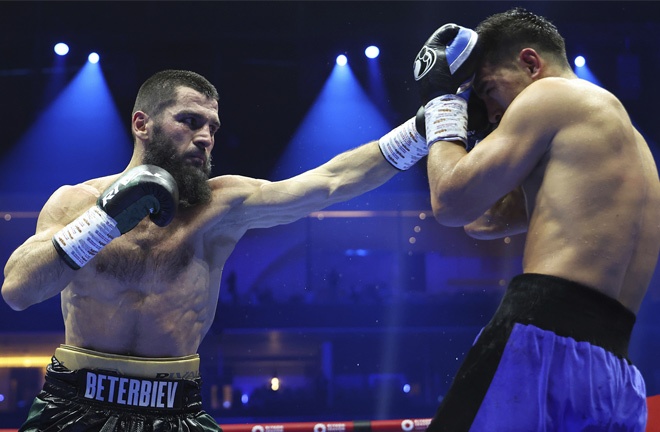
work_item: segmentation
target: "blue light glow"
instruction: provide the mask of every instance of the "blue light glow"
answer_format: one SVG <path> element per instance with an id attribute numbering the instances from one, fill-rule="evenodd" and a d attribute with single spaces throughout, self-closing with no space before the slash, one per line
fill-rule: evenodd
<path id="1" fill-rule="evenodd" d="M 93 52 L 91 53 L 90 53 L 88 57 L 88 61 L 93 64 L 95 64 L 99 62 L 100 58 L 99 54 Z"/>
<path id="2" fill-rule="evenodd" d="M 574 70 L 575 74 L 580 78 L 602 87 L 602 84 L 586 64 L 580 67 L 576 67 Z"/>
<path id="3" fill-rule="evenodd" d="M 402 389 L 405 394 L 406 392 L 406 394 L 410 392 L 411 388 L 412 387 L 408 384 L 404 384 L 403 389 Z"/>
<path id="4" fill-rule="evenodd" d="M 57 55 L 62 56 L 68 54 L 69 50 L 69 48 L 67 44 L 63 43 L 57 43 L 54 47 L 54 51 Z"/>
<path id="5" fill-rule="evenodd" d="M 582 56 L 577 56 L 574 61 L 575 66 L 579 68 L 585 66 L 586 62 L 585 58 Z"/>
<path id="6" fill-rule="evenodd" d="M 99 65 L 87 62 L 78 73 L 34 122 L 26 132 L 0 161 L 0 191 L 9 191 L 13 193 L 50 194 L 61 184 L 73 184 L 89 179 L 121 171 L 130 159 L 133 148 L 126 126 L 119 116 Z"/>
<path id="7" fill-rule="evenodd" d="M 380 52 L 378 47 L 374 46 L 370 46 L 365 49 L 365 54 L 368 58 L 373 59 L 377 58 Z"/>
<path id="8" fill-rule="evenodd" d="M 247 394 L 243 394 L 241 397 L 241 401 L 243 404 L 247 404 L 249 400 L 249 396 Z"/>
<path id="9" fill-rule="evenodd" d="M 274 169 L 271 179 L 284 179 L 320 165 L 339 153 L 355 147 L 360 144 L 379 138 L 389 131 L 390 127 L 360 85 L 349 66 L 335 66 L 314 104 L 310 109 Z"/>
<path id="10" fill-rule="evenodd" d="M 336 60 L 336 64 L 340 66 L 345 66 L 347 63 L 347 58 L 345 55 L 341 54 L 342 55 L 337 56 Z"/>

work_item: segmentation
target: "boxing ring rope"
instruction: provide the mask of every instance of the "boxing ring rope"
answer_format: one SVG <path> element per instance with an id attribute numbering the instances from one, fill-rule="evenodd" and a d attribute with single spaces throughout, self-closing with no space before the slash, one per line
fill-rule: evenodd
<path id="1" fill-rule="evenodd" d="M 421 432 L 425 431 L 431 420 L 429 417 L 424 419 L 375 420 L 345 421 L 321 422 L 298 422 L 264 423 L 224 424 L 221 421 L 219 424 L 224 432 Z M 17 432 L 17 429 L 4 429 L 0 428 L 0 432 Z"/>
<path id="2" fill-rule="evenodd" d="M 224 432 L 424 432 L 431 421 L 429 418 L 386 420 L 378 420 L 322 422 L 303 422 L 236 424 L 220 424 Z M 660 395 L 647 396 L 648 418 L 646 432 L 660 432 Z"/>
<path id="3" fill-rule="evenodd" d="M 224 432 L 421 432 L 425 431 L 431 420 L 430 418 L 411 419 L 377 420 L 338 421 L 328 422 L 295 422 L 227 424 L 219 423 Z M 660 394 L 646 398 L 649 414 L 646 432 L 660 432 Z M 4 429 L 0 428 L 0 432 L 17 432 L 17 429 Z"/>
<path id="4" fill-rule="evenodd" d="M 376 420 L 321 422 L 295 422 L 273 423 L 237 424 L 220 424 L 224 432 L 408 432 L 425 431 L 431 420 L 430 418 L 425 418 L 421 419 Z"/>

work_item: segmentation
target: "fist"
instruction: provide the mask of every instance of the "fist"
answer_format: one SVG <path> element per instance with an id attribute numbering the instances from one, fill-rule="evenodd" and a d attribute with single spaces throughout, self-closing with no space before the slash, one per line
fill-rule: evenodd
<path id="1" fill-rule="evenodd" d="M 475 49 L 478 37 L 473 30 L 450 23 L 444 25 L 435 31 L 427 41 L 417 55 L 414 62 L 414 78 L 418 82 L 421 101 L 425 104 L 436 97 L 448 94 L 458 94 L 466 99 L 470 96 L 467 91 L 471 85 L 478 59 L 477 53 Z"/>

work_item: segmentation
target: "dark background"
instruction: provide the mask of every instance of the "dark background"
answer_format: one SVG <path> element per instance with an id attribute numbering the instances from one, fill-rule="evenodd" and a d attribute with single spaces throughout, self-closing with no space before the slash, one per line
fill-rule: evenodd
<path id="1" fill-rule="evenodd" d="M 282 154 L 331 73 L 337 55 L 344 52 L 357 79 L 367 87 L 367 65 L 362 53 L 367 45 L 376 45 L 388 99 L 379 107 L 393 127 L 413 115 L 419 104 L 412 75 L 412 60 L 429 34 L 448 21 L 471 27 L 490 14 L 521 5 L 552 20 L 566 39 L 569 60 L 581 53 L 602 85 L 620 98 L 657 156 L 660 135 L 657 104 L 660 69 L 660 4 L 655 2 L 613 1 L 473 2 L 469 1 L 345 2 L 125 2 L 0 2 L 0 160 L 11 151 L 57 94 L 50 94 L 55 42 L 66 41 L 71 49 L 64 74 L 68 81 L 75 76 L 92 50 L 100 54 L 103 74 L 128 134 L 130 114 L 138 86 L 154 72 L 168 68 L 196 70 L 218 87 L 222 127 L 216 138 L 214 175 L 238 174 L 269 179 Z M 459 230 L 442 228 L 430 219 L 420 221 L 418 214 L 429 210 L 423 163 L 404 175 L 422 178 L 419 182 L 394 183 L 393 199 L 378 208 L 388 212 L 368 220 L 349 216 L 322 222 L 312 216 L 288 226 L 250 232 L 239 244 L 226 269 L 225 281 L 214 326 L 201 348 L 207 408 L 222 424 L 234 421 L 301 420 L 430 417 L 467 349 L 498 303 L 505 282 L 519 270 L 522 236 L 508 243 L 471 241 Z M 24 179 L 0 171 L 0 215 L 21 211 L 26 216 L 0 222 L 0 257 L 4 263 L 12 251 L 34 231 L 36 213 L 52 189 L 22 186 Z M 57 297 L 17 314 L 0 301 L 0 340 L 15 349 L 15 340 L 43 339 L 54 348 L 63 329 Z M 646 377 L 649 395 L 660 393 L 660 321 L 655 312 L 660 304 L 660 285 L 657 274 L 639 316 L 630 355 Z M 0 373 L 0 394 L 5 382 L 16 383 L 24 392 L 0 405 L 0 426 L 18 426 L 42 374 L 31 369 Z M 240 380 L 255 382 L 274 373 L 297 384 L 277 394 L 257 387 L 246 406 L 240 403 Z M 226 384 L 234 394 L 232 409 L 223 409 L 218 401 Z M 85 180 L 72 171 L 61 172 L 61 184 Z M 406 239 L 419 226 L 424 234 L 412 247 Z M 400 390 L 403 383 L 410 383 L 414 390 L 404 395 Z M 357 200 L 351 209 L 364 209 L 368 202 Z M 371 252 L 366 258 L 351 255 L 361 249 Z M 26 160 L 26 176 L 30 175 L 31 160 Z"/>
<path id="2" fill-rule="evenodd" d="M 446 21 L 473 27 L 486 16 L 520 4 L 553 20 L 565 37 L 570 60 L 577 54 L 587 55 L 590 67 L 607 88 L 622 98 L 640 128 L 657 142 L 659 133 L 653 103 L 658 94 L 658 2 L 582 2 L 471 2 L 433 1 L 414 2 L 315 2 L 0 2 L 0 76 L 2 148 L 7 149 L 29 127 L 37 112 L 44 107 L 43 94 L 53 57 L 52 46 L 63 39 L 72 47 L 68 60 L 73 75 L 93 49 L 99 52 L 105 77 L 127 128 L 136 91 L 145 78 L 162 68 L 192 69 L 211 79 L 221 94 L 220 111 L 223 127 L 216 146 L 217 174 L 231 173 L 262 177 L 267 175 L 327 78 L 338 53 L 347 52 L 356 75 L 363 79 L 365 72 L 362 50 L 369 44 L 380 46 L 383 76 L 390 96 L 389 107 L 395 114 L 393 121 L 401 122 L 411 116 L 419 103 L 411 76 L 413 58 L 431 32 Z M 638 77 L 619 76 L 617 56 L 628 53 L 638 56 L 642 65 Z M 641 83 L 639 94 L 629 94 L 630 79 Z"/>

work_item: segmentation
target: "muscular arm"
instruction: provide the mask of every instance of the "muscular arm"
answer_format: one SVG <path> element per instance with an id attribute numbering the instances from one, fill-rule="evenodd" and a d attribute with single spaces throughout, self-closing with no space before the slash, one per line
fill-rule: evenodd
<path id="1" fill-rule="evenodd" d="M 69 283 L 76 272 L 68 267 L 56 252 L 51 240 L 52 236 L 69 222 L 89 208 L 93 203 L 95 198 L 86 186 L 65 186 L 55 192 L 44 206 L 37 221 L 36 233 L 27 240 L 12 253 L 4 269 L 4 282 L 2 286 L 2 295 L 7 304 L 15 310 L 22 310 L 32 305 L 43 301 L 60 293 Z"/>
<path id="2" fill-rule="evenodd" d="M 527 88 L 511 103 L 497 128 L 468 154 L 461 144 L 440 141 L 431 146 L 427 163 L 432 205 L 435 217 L 441 224 L 449 226 L 465 226 L 478 219 L 508 193 L 518 187 L 531 172 L 547 150 L 558 121 L 549 117 L 559 115 L 564 106 L 560 96 L 552 95 L 552 89 L 548 89 L 545 80 L 540 80 Z"/>
<path id="3" fill-rule="evenodd" d="M 400 171 L 391 166 L 382 155 L 376 141 L 373 141 L 339 155 L 318 167 L 291 178 L 275 182 L 242 178 L 235 178 L 228 185 L 238 202 L 234 203 L 230 212 L 222 221 L 231 222 L 234 218 L 247 228 L 263 228 L 292 222 L 314 211 L 319 210 L 335 203 L 344 201 L 369 191 L 381 185 Z M 227 187 L 223 185 L 219 193 L 228 193 Z"/>
<path id="4" fill-rule="evenodd" d="M 471 237 L 486 240 L 499 238 L 526 232 L 528 223 L 524 194 L 521 188 L 516 188 L 499 200 L 478 219 L 464 226 L 465 232 Z"/>

